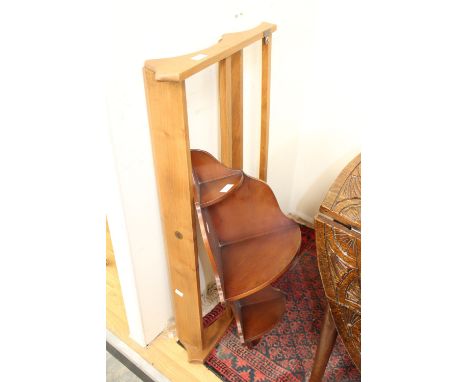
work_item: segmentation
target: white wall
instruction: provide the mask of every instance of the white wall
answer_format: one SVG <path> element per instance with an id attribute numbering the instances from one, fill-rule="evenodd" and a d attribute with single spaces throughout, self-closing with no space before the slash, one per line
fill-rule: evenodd
<path id="1" fill-rule="evenodd" d="M 269 182 L 274 189 L 283 208 L 309 221 L 313 220 L 329 187 L 339 172 L 360 150 L 360 128 L 364 125 L 365 105 L 356 104 L 353 94 L 360 87 L 355 75 L 356 57 L 353 53 L 355 37 L 353 25 L 356 21 L 350 5 L 344 2 L 304 1 L 289 3 L 274 1 L 271 7 L 272 20 L 279 25 L 274 37 L 272 63 L 271 128 Z"/>
<path id="2" fill-rule="evenodd" d="M 300 1 L 289 3 L 278 1 L 243 2 L 239 1 L 159 2 L 141 0 L 130 2 L 115 2 L 113 8 L 113 37 L 108 77 L 108 109 L 113 150 L 128 238 L 128 248 L 115 248 L 119 274 L 132 273 L 134 282 L 121 287 L 132 289 L 138 297 L 140 321 L 129 322 L 131 331 L 143 333 L 140 342 L 149 342 L 161 331 L 172 314 L 166 262 L 152 162 L 141 68 L 144 60 L 181 54 L 204 48 L 216 42 L 222 33 L 252 27 L 263 21 L 277 23 L 278 31 L 273 34 L 269 166 L 268 180 L 284 212 L 292 212 L 307 219 L 312 220 L 326 191 L 339 171 L 359 150 L 359 129 L 365 122 L 363 115 L 366 106 L 354 102 L 353 93 L 360 84 L 353 74 L 353 34 L 349 31 L 352 21 L 347 16 L 351 6 L 344 2 Z M 217 67 L 213 66 L 187 80 L 187 96 L 191 147 L 205 149 L 219 156 L 217 88 Z M 260 107 L 260 43 L 244 50 L 244 155 L 245 171 L 253 176 L 258 174 Z M 119 258 L 131 259 L 125 267 Z M 204 265 L 207 279 L 211 277 Z"/>
<path id="3" fill-rule="evenodd" d="M 115 159 L 111 145 L 109 144 L 105 146 L 105 172 L 107 188 L 105 191 L 106 198 L 105 199 L 106 204 L 105 208 L 110 232 L 112 232 L 111 237 L 116 263 L 118 267 L 119 278 L 126 310 L 127 318 L 129 325 L 129 336 L 138 343 L 142 345 L 146 343 L 142 322 L 142 316 L 140 310 L 139 292 L 137 286 L 132 257 L 130 255 L 130 247 L 128 233 L 128 228 L 124 210 L 121 189 L 118 175 L 114 163 Z"/>

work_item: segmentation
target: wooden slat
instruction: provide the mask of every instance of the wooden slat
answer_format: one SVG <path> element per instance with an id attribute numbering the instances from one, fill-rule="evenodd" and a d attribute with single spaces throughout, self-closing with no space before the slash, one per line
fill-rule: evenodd
<path id="1" fill-rule="evenodd" d="M 155 80 L 154 72 L 145 68 L 144 73 L 148 114 L 156 175 L 158 185 L 161 214 L 165 233 L 166 246 L 170 271 L 173 298 L 178 335 L 182 343 L 188 348 L 203 349 L 203 343 L 200 292 L 198 273 L 198 261 L 191 175 L 191 162 L 188 133 L 185 88 L 185 82 L 159 82 Z M 176 289 L 181 292 L 183 296 L 174 293 Z M 189 360 L 191 356 L 189 351 Z"/>
<path id="2" fill-rule="evenodd" d="M 260 155 L 259 178 L 265 182 L 267 179 L 268 155 L 269 133 L 270 96 L 270 87 L 271 65 L 271 54 L 272 36 L 270 35 L 262 40 L 262 84 L 261 107 L 261 130 L 260 151 Z"/>
<path id="3" fill-rule="evenodd" d="M 254 29 L 241 32 L 225 34 L 218 43 L 208 48 L 190 54 L 177 57 L 161 59 L 149 60 L 145 61 L 145 67 L 151 70 L 155 73 L 155 79 L 159 81 L 181 81 L 205 68 L 226 58 L 263 37 L 265 33 L 276 31 L 276 25 L 268 23 L 262 23 Z M 198 55 L 206 55 L 201 60 L 192 59 Z M 191 33 L 189 31 L 184 33 Z"/>
<path id="4" fill-rule="evenodd" d="M 241 50 L 232 55 L 231 67 L 232 66 L 231 72 L 232 108 L 232 163 L 232 167 L 236 169 L 243 169 L 243 51 Z"/>
<path id="5" fill-rule="evenodd" d="M 231 83 L 232 85 L 231 76 L 231 57 L 227 57 L 227 58 L 219 62 L 219 85 L 220 129 L 221 151 L 221 162 L 228 167 L 232 167 L 232 94 Z"/>
<path id="6" fill-rule="evenodd" d="M 243 169 L 243 55 L 242 50 L 219 62 L 219 82 L 220 116 L 221 162 L 225 165 L 232 168 L 239 169 Z"/>

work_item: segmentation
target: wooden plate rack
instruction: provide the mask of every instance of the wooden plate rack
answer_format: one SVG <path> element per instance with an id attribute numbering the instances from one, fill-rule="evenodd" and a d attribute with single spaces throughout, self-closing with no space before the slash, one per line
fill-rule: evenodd
<path id="1" fill-rule="evenodd" d="M 242 32 L 225 34 L 218 43 L 206 49 L 186 55 L 172 58 L 150 60 L 146 61 L 143 70 L 149 123 L 155 169 L 170 275 L 178 337 L 187 351 L 189 361 L 202 362 L 233 320 L 231 310 L 227 308 L 221 318 L 207 328 L 203 327 L 200 296 L 196 228 L 195 193 L 192 177 L 192 166 L 195 161 L 190 149 L 185 86 L 185 79 L 213 64 L 219 64 L 219 81 L 221 160 L 228 168 L 226 174 L 235 189 L 248 186 L 253 180 L 242 173 L 243 161 L 243 48 L 262 39 L 262 79 L 260 161 L 259 178 L 265 181 L 267 176 L 270 84 L 270 72 L 272 33 L 276 30 L 276 24 L 262 23 L 255 28 Z M 269 303 L 281 297 L 275 289 L 267 286 L 275 278 L 267 275 L 263 280 L 249 284 L 247 291 L 227 288 L 223 300 L 236 302 L 231 305 L 234 313 L 246 330 L 243 334 L 247 339 L 251 337 L 249 330 L 258 333 L 266 328 L 256 328 L 251 311 L 252 304 L 263 303 L 265 312 L 272 310 L 271 315 L 282 314 Z M 207 208 L 218 205 L 224 196 L 217 195 L 219 180 L 214 179 L 201 185 L 198 194 L 200 207 Z M 262 292 L 247 296 L 254 290 Z M 225 284 L 229 276 L 224 274 Z"/>

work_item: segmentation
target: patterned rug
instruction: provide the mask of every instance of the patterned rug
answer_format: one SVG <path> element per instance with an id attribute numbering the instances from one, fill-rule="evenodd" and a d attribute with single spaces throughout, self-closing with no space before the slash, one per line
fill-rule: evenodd
<path id="1" fill-rule="evenodd" d="M 302 243 L 297 262 L 274 285 L 287 294 L 286 310 L 280 323 L 267 334 L 263 336 L 261 341 L 251 350 L 239 342 L 234 322 L 224 336 L 205 361 L 205 365 L 224 381 L 229 382 L 305 382 L 309 379 L 315 353 L 319 339 L 326 301 L 317 266 L 314 231 L 301 225 Z M 323 381 L 332 382 L 353 382 L 360 381 L 360 374 L 352 362 L 339 336 L 336 343 L 328 364 Z M 219 305 L 205 317 L 205 327 L 213 322 L 224 309 Z"/>

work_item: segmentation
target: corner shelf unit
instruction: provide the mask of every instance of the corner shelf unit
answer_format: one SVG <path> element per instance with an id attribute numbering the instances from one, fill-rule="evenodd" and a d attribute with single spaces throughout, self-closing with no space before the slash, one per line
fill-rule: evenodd
<path id="1" fill-rule="evenodd" d="M 199 150 L 191 150 L 193 174 L 195 206 L 205 247 L 212 265 L 221 302 L 226 303 L 233 309 L 241 342 L 251 343 L 276 324 L 284 311 L 285 303 L 283 294 L 270 285 L 288 269 L 300 246 L 301 236 L 298 224 L 284 216 L 270 187 L 264 182 L 248 176 L 241 171 L 231 169 L 221 164 L 209 153 Z"/>
<path id="2" fill-rule="evenodd" d="M 243 48 L 262 39 L 262 76 L 260 162 L 259 178 L 265 181 L 267 176 L 270 84 L 270 70 L 272 34 L 276 29 L 276 24 L 262 23 L 255 28 L 242 32 L 225 34 L 218 43 L 206 49 L 179 57 L 150 60 L 146 61 L 143 70 L 149 124 L 156 177 L 169 266 L 177 333 L 187 352 L 189 361 L 202 362 L 223 334 L 233 319 L 230 309 L 226 309 L 223 315 L 207 328 L 203 328 L 198 268 L 195 199 L 197 193 L 193 186 L 192 167 L 196 162 L 190 151 L 185 85 L 185 79 L 213 64 L 219 64 L 219 86 L 221 161 L 225 166 L 234 168 L 225 179 L 216 177 L 216 168 L 212 174 L 199 174 L 203 181 L 199 183 L 200 205 L 209 208 L 220 205 L 224 197 L 216 190 L 225 182 L 240 188 L 250 184 L 250 178 L 242 174 L 243 160 L 243 63 Z M 234 305 L 234 315 L 241 311 L 244 321 L 251 319 L 249 299 Z M 265 309 L 271 309 L 269 302 L 281 297 L 268 288 L 263 294 Z M 246 291 L 237 289 L 234 281 L 226 297 L 232 300 Z M 253 290 L 260 286 L 251 281 L 247 287 Z M 231 276 L 226 274 L 224 282 L 230 284 Z M 233 243 L 231 248 L 243 245 Z"/>

